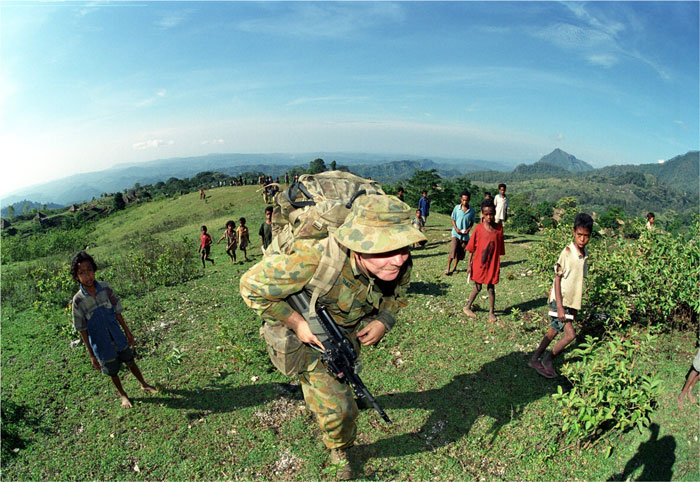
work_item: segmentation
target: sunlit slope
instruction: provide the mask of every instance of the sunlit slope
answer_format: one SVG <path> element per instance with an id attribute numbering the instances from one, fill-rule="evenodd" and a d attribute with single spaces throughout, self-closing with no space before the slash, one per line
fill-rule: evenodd
<path id="1" fill-rule="evenodd" d="M 180 239 L 184 236 L 198 241 L 199 232 L 201 225 L 206 225 L 215 242 L 224 230 L 226 221 L 233 219 L 238 226 L 240 217 L 245 217 L 252 237 L 257 236 L 258 227 L 264 218 L 265 205 L 259 186 L 226 186 L 206 190 L 206 200 L 201 200 L 198 191 L 180 196 L 153 201 L 129 208 L 117 213 L 98 223 L 95 235 L 95 241 L 98 247 L 115 244 L 120 244 L 136 239 L 141 235 L 152 235 L 164 239 Z"/>

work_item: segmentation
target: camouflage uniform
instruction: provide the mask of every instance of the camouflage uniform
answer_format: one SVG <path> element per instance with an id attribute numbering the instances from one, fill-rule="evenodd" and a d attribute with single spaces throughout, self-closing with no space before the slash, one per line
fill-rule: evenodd
<path id="1" fill-rule="evenodd" d="M 339 276 L 330 290 L 319 298 L 319 303 L 326 307 L 337 324 L 344 328 L 348 337 L 359 351 L 359 345 L 356 335 L 362 321 L 380 320 L 388 331 L 394 326 L 396 311 L 406 304 L 404 294 L 410 280 L 411 258 L 405 262 L 396 280 L 385 282 L 364 274 L 357 264 L 353 252 L 366 253 L 381 253 L 395 250 L 425 239 L 423 235 L 410 226 L 410 207 L 391 196 L 362 196 L 356 201 L 346 222 L 333 234 L 338 242 L 350 249 Z M 307 288 L 307 284 L 317 268 L 327 241 L 296 240 L 289 253 L 267 256 L 241 277 L 240 288 L 241 294 L 246 303 L 260 314 L 266 323 L 281 323 L 290 316 L 293 310 L 285 300 L 289 296 Z M 333 377 L 321 363 L 317 352 L 304 344 L 305 358 L 299 377 L 308 407 L 317 415 L 322 432 L 322 440 L 329 449 L 343 448 L 352 445 L 355 439 L 358 410 L 351 387 Z"/>

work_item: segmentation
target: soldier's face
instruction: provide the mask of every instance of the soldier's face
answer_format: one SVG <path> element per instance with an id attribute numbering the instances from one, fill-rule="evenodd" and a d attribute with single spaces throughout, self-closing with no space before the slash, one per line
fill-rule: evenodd
<path id="1" fill-rule="evenodd" d="M 368 272 L 383 281 L 392 281 L 397 278 L 403 265 L 407 261 L 409 254 L 409 248 L 405 247 L 400 249 L 385 253 L 373 254 L 361 253 L 357 253 L 361 265 Z"/>

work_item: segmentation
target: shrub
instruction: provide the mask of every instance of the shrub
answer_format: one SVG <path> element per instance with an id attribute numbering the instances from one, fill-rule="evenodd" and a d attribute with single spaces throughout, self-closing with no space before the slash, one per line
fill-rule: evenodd
<path id="1" fill-rule="evenodd" d="M 674 316 L 681 312 L 700 313 L 700 250 L 698 246 L 700 229 L 700 223 L 697 219 L 688 239 L 662 232 L 642 229 L 638 240 L 618 239 L 612 236 L 593 236 L 588 247 L 590 257 L 588 276 L 585 282 L 584 298 L 580 315 L 587 323 L 587 328 L 592 330 L 618 328 L 631 323 L 657 324 L 668 329 L 673 327 Z M 542 281 L 543 288 L 550 285 L 553 273 L 552 268 L 562 248 L 571 242 L 571 229 L 569 225 L 560 224 L 557 228 L 544 230 L 542 240 L 534 246 L 531 252 L 530 262 Z"/>
<path id="2" fill-rule="evenodd" d="M 105 269 L 104 277 L 111 281 L 117 292 L 122 296 L 145 293 L 159 286 L 168 286 L 178 284 L 192 279 L 198 274 L 196 257 L 190 243 L 184 238 L 178 242 L 164 242 L 150 236 L 140 235 L 131 241 L 130 246 L 125 255 L 118 257 L 110 266 Z"/>
<path id="3" fill-rule="evenodd" d="M 640 431 L 651 423 L 649 417 L 656 405 L 656 400 L 660 392 L 659 383 L 654 374 L 641 373 L 639 362 L 649 354 L 656 336 L 632 331 L 628 336 L 614 338 L 606 341 L 588 336 L 571 355 L 581 357 L 580 361 L 565 364 L 560 371 L 571 383 L 572 389 L 565 393 L 560 385 L 553 397 L 560 406 L 563 419 L 561 429 L 568 443 L 585 443 L 584 448 L 589 447 L 599 439 L 612 434 L 619 434 L 636 426 Z"/>
<path id="4" fill-rule="evenodd" d="M 2 263 L 4 264 L 21 261 L 27 261 L 54 255 L 67 255 L 78 251 L 91 243 L 94 227 L 92 223 L 83 225 L 80 229 L 68 229 L 54 228 L 47 232 L 39 231 L 28 236 L 18 237 L 9 237 L 3 236 L 1 250 Z"/>

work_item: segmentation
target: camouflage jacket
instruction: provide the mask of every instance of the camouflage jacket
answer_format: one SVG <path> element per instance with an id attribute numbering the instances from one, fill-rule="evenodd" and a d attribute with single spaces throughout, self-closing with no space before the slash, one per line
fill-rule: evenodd
<path id="1" fill-rule="evenodd" d="M 354 255 L 351 251 L 334 285 L 327 294 L 319 298 L 319 303 L 326 307 L 337 324 L 352 331 L 356 330 L 360 321 L 378 319 L 390 330 L 396 321 L 395 315 L 400 308 L 406 305 L 405 292 L 410 280 L 412 262 L 409 256 L 396 281 L 386 282 L 365 275 L 356 264 Z M 283 322 L 293 311 L 285 299 L 289 296 L 302 290 L 313 276 L 322 254 L 322 244 L 299 239 L 293 245 L 290 254 L 279 254 L 266 257 L 245 273 L 240 282 L 240 292 L 246 304 L 260 314 L 265 321 L 274 322 Z"/>

